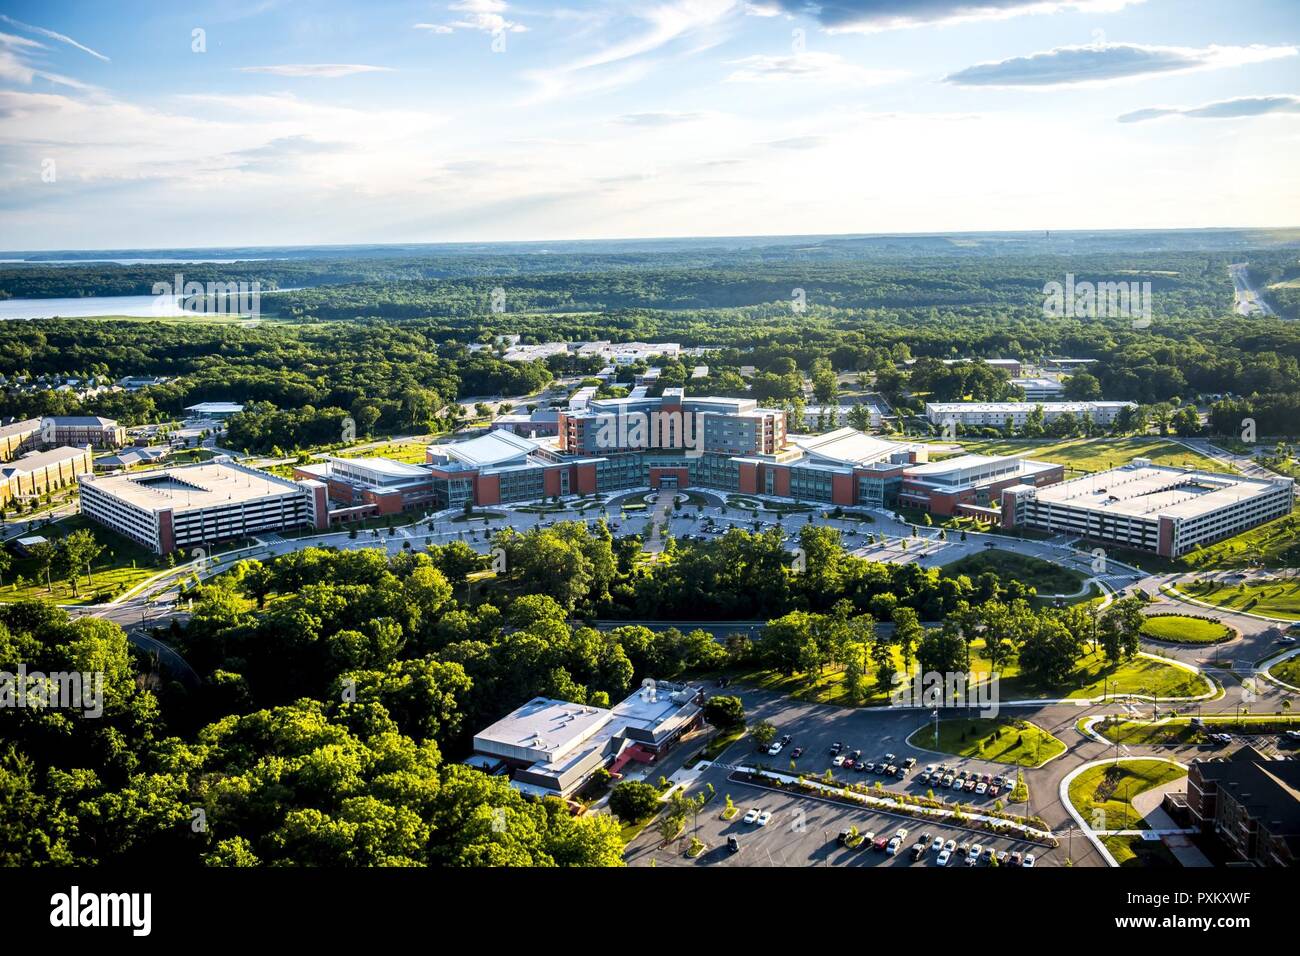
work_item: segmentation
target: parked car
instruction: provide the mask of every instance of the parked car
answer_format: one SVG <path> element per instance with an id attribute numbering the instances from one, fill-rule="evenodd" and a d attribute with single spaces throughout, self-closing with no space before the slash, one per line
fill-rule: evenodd
<path id="1" fill-rule="evenodd" d="M 763 810 L 759 815 L 757 819 L 757 825 L 766 827 L 771 820 L 772 816 L 771 811 L 767 810 Z"/>
<path id="2" fill-rule="evenodd" d="M 760 811 L 755 808 L 748 811 L 743 818 L 743 822 L 746 824 L 755 824 L 759 816 Z"/>
<path id="3" fill-rule="evenodd" d="M 797 759 L 803 755 L 804 751 L 804 747 L 795 747 L 790 755 L 792 759 Z"/>
<path id="4" fill-rule="evenodd" d="M 782 736 L 780 743 L 784 746 L 789 745 L 792 740 L 792 735 L 786 734 Z"/>
<path id="5" fill-rule="evenodd" d="M 1026 868 L 1030 868 L 1034 867 L 1036 862 L 1034 854 L 1028 852 L 1023 859 L 1022 866 Z"/>
<path id="6" fill-rule="evenodd" d="M 832 744 L 830 748 L 830 753 L 833 755 L 837 755 L 843 748 L 843 744 L 837 741 Z"/>
<path id="7" fill-rule="evenodd" d="M 926 849 L 926 844 L 923 842 L 919 842 L 913 846 L 911 853 L 912 862 L 915 862 L 919 860 L 924 856 Z"/>
<path id="8" fill-rule="evenodd" d="M 851 756 L 843 758 L 842 766 L 847 769 L 852 769 L 855 765 L 854 758 L 853 759 Z"/>
<path id="9" fill-rule="evenodd" d="M 957 850 L 957 843 L 955 839 L 949 839 L 944 844 L 943 848 L 950 852 Z"/>
<path id="10" fill-rule="evenodd" d="M 917 761 L 915 757 L 909 756 L 903 762 L 902 766 L 906 769 L 910 770 L 916 765 Z"/>
<path id="11" fill-rule="evenodd" d="M 948 865 L 951 855 L 951 851 L 945 848 L 945 849 L 941 851 L 936 859 L 936 864 L 939 866 L 944 866 Z"/>
<path id="12" fill-rule="evenodd" d="M 931 851 L 941 851 L 944 847 L 944 842 L 942 836 L 934 838 L 931 844 Z"/>
<path id="13" fill-rule="evenodd" d="M 896 855 L 898 850 L 901 845 L 901 841 L 896 837 L 890 839 L 885 849 L 886 854 L 891 856 Z"/>
<path id="14" fill-rule="evenodd" d="M 1008 862 L 1010 866 L 1015 866 L 1017 867 L 1021 865 L 1021 859 L 1022 855 L 1019 851 L 1011 852 L 1010 858 Z"/>
<path id="15" fill-rule="evenodd" d="M 977 864 L 983 852 L 983 847 L 979 844 L 972 845 L 967 853 L 966 862 L 966 866 L 973 866 Z"/>
<path id="16" fill-rule="evenodd" d="M 889 841 L 887 837 L 881 836 L 874 841 L 874 848 L 878 851 L 882 851 L 886 849 Z"/>
<path id="17" fill-rule="evenodd" d="M 1002 789 L 998 785 L 994 784 L 988 788 L 988 795 L 991 797 L 997 797 Z"/>
<path id="18" fill-rule="evenodd" d="M 837 767 L 841 767 L 844 763 L 846 758 L 841 755 L 836 755 L 832 760 L 833 766 Z"/>
<path id="19" fill-rule="evenodd" d="M 783 744 L 779 741 L 774 741 L 767 750 L 768 755 L 778 755 L 782 749 Z"/>
<path id="20" fill-rule="evenodd" d="M 862 751 L 860 749 L 856 749 L 852 751 L 850 756 L 856 761 L 861 759 L 862 755 Z"/>
<path id="21" fill-rule="evenodd" d="M 921 834 L 919 838 L 920 842 L 928 844 L 931 839 L 931 834 L 927 831 Z"/>
<path id="22" fill-rule="evenodd" d="M 983 795 L 987 792 L 988 788 L 988 784 L 981 781 L 975 788 L 975 792 L 979 795 Z"/>
<path id="23" fill-rule="evenodd" d="M 846 845 L 851 838 L 853 833 L 852 828 L 845 828 L 840 831 L 837 840 L 840 845 Z"/>
<path id="24" fill-rule="evenodd" d="M 884 760 L 886 764 L 894 763 L 897 758 L 895 754 L 891 753 L 886 753 L 884 756 Z"/>
<path id="25" fill-rule="evenodd" d="M 729 835 L 727 838 L 727 842 L 728 850 L 732 853 L 736 853 L 740 851 L 740 844 L 737 837 L 733 835 Z"/>
<path id="26" fill-rule="evenodd" d="M 868 764 L 862 762 L 858 762 L 855 766 L 855 771 L 859 773 L 863 773 L 867 772 L 869 768 Z"/>
<path id="27" fill-rule="evenodd" d="M 868 762 L 863 765 L 865 771 L 869 772 L 873 772 L 876 766 L 874 762 Z"/>

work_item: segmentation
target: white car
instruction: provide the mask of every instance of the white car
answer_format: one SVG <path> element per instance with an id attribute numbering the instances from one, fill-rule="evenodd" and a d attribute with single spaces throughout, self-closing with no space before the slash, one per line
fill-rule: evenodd
<path id="1" fill-rule="evenodd" d="M 977 864 L 983 852 L 983 847 L 978 844 L 974 844 L 967 853 L 966 866 L 973 866 Z"/>
<path id="2" fill-rule="evenodd" d="M 778 740 L 770 745 L 767 751 L 768 755 L 776 755 L 780 753 L 783 745 Z"/>
<path id="3" fill-rule="evenodd" d="M 934 775 L 937 769 L 937 765 L 931 764 L 924 767 L 924 773 L 928 774 L 932 776 Z"/>
<path id="4" fill-rule="evenodd" d="M 987 792 L 988 786 L 987 784 L 981 781 L 982 782 L 978 783 L 975 789 L 976 794 L 983 795 Z"/>
<path id="5" fill-rule="evenodd" d="M 944 850 L 949 853 L 951 853 L 955 851 L 957 847 L 957 843 L 955 839 L 949 839 L 944 845 Z"/>
<path id="6" fill-rule="evenodd" d="M 901 843 L 900 839 L 896 836 L 890 840 L 886 847 L 886 855 L 895 855 L 900 847 Z"/>
<path id="7" fill-rule="evenodd" d="M 744 815 L 743 822 L 747 824 L 752 824 L 756 823 L 759 817 L 759 809 L 751 809 Z"/>
<path id="8" fill-rule="evenodd" d="M 843 765 L 845 758 L 843 755 L 838 755 L 833 758 L 832 762 L 833 766 L 837 767 L 841 767 Z"/>
<path id="9" fill-rule="evenodd" d="M 931 851 L 941 851 L 944 847 L 944 842 L 942 837 L 935 837 L 931 845 Z"/>
<path id="10" fill-rule="evenodd" d="M 947 866 L 951 857 L 951 851 L 946 848 L 940 852 L 940 853 L 936 860 L 937 865 L 942 866 Z"/>
<path id="11" fill-rule="evenodd" d="M 1022 867 L 1031 868 L 1035 866 L 1035 855 L 1031 853 L 1025 855 L 1022 863 Z"/>
<path id="12" fill-rule="evenodd" d="M 962 789 L 965 784 L 965 780 L 961 778 L 954 778 L 950 786 L 953 789 Z"/>
<path id="13" fill-rule="evenodd" d="M 896 832 L 895 837 L 900 843 L 905 841 L 909 832 L 908 828 L 899 828 Z"/>
<path id="14" fill-rule="evenodd" d="M 772 817 L 771 811 L 764 810 L 758 815 L 757 822 L 757 826 L 767 826 Z"/>

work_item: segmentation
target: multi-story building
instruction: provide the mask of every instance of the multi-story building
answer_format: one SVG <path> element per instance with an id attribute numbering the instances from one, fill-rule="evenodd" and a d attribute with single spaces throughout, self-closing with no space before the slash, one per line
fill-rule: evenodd
<path id="1" fill-rule="evenodd" d="M 215 421 L 223 421 L 243 411 L 244 406 L 238 403 L 219 401 L 215 402 L 204 402 L 189 406 L 184 409 L 188 418 Z"/>
<path id="2" fill-rule="evenodd" d="M 993 457 L 975 454 L 967 454 L 936 462 L 914 465 L 905 469 L 897 497 L 900 504 L 921 508 L 938 515 L 965 514 L 996 522 L 1002 519 L 1001 490 L 1014 486 L 1040 487 L 1060 482 L 1064 476 L 1063 465 L 1030 460 L 1014 456 Z"/>
<path id="3" fill-rule="evenodd" d="M 114 420 L 97 416 L 52 416 L 41 420 L 41 439 L 44 444 L 66 446 L 91 446 L 98 449 L 112 449 L 122 447 L 126 442 L 126 429 Z"/>
<path id="4" fill-rule="evenodd" d="M 33 451 L 0 467 L 0 507 L 16 499 L 36 498 L 74 485 L 79 477 L 93 472 L 93 457 L 90 447 L 57 447 L 43 451 Z"/>
<path id="5" fill-rule="evenodd" d="M 1046 378 L 1011 378 L 1010 384 L 1021 389 L 1024 393 L 1025 400 L 1029 402 L 1049 402 L 1059 400 L 1064 393 L 1064 387 L 1061 382 Z"/>
<path id="6" fill-rule="evenodd" d="M 1047 401 L 1027 402 L 955 402 L 926 404 L 926 415 L 933 424 L 942 426 L 950 422 L 965 427 L 1023 428 L 1035 408 L 1042 408 L 1044 424 L 1068 413 L 1081 420 L 1086 417 L 1097 425 L 1106 426 L 1114 424 L 1122 409 L 1136 407 L 1136 403 L 1120 401 Z"/>
<path id="7" fill-rule="evenodd" d="M 650 682 L 611 709 L 541 697 L 533 699 L 473 736 L 473 755 L 465 762 L 491 773 L 507 772 L 512 786 L 530 796 L 567 798 L 581 788 L 602 766 L 616 777 L 629 761 L 652 764 L 669 751 L 675 742 L 701 722 L 703 691 L 690 685 Z"/>
<path id="8" fill-rule="evenodd" d="M 26 419 L 0 426 L 0 461 L 10 461 L 24 451 L 33 447 L 39 442 L 41 430 L 41 419 Z"/>
<path id="9" fill-rule="evenodd" d="M 892 499 L 902 481 L 903 467 L 925 457 L 923 446 L 880 440 L 846 427 L 818 436 L 787 435 L 785 411 L 760 407 L 752 398 L 686 397 L 681 388 L 669 388 L 657 399 L 645 396 L 591 401 L 585 409 L 561 411 L 557 438 L 529 438 L 501 429 L 471 440 L 430 446 L 427 458 L 434 476 L 434 497 L 438 507 L 459 507 L 467 500 L 479 505 L 646 487 L 701 487 L 733 492 L 767 494 L 842 505 L 879 505 Z"/>
<path id="10" fill-rule="evenodd" d="M 433 504 L 433 479 L 427 467 L 380 457 L 344 458 L 327 455 L 323 462 L 295 466 L 294 475 L 298 480 L 318 480 L 327 486 L 329 499 L 343 507 L 332 511 L 333 520 L 395 514 L 417 508 L 431 508 Z"/>
<path id="11" fill-rule="evenodd" d="M 80 477 L 81 514 L 161 554 L 203 548 L 228 540 L 303 527 L 328 528 L 329 512 L 326 484 L 313 480 L 296 482 L 238 464 L 223 456 L 203 463 L 139 472 L 126 472 L 103 476 L 85 474 Z"/>
<path id="12" fill-rule="evenodd" d="M 1217 838 L 1231 856 L 1240 861 L 1257 865 L 1293 867 L 1300 863 L 1300 760 L 1268 757 L 1252 746 L 1246 745 L 1226 759 L 1190 761 L 1187 778 L 1187 805 L 1194 825 Z"/>
<path id="13" fill-rule="evenodd" d="M 1004 527 L 1029 527 L 1176 558 L 1194 549 L 1235 535 L 1290 513 L 1293 507 L 1294 481 L 1288 477 L 1262 479 L 1153 465 L 1141 457 L 1124 466 L 1043 488 L 1017 484 L 1002 490 L 1002 523 Z"/>

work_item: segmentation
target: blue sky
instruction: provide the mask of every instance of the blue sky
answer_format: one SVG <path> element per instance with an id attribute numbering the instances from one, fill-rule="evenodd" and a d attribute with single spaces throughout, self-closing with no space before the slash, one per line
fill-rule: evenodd
<path id="1" fill-rule="evenodd" d="M 6 248 L 95 248 L 973 230 L 1299 225 L 1300 200 L 1300 4 L 1287 0 L 739 0 L 356 2 L 70 3 L 0 2 L 0 215 Z"/>

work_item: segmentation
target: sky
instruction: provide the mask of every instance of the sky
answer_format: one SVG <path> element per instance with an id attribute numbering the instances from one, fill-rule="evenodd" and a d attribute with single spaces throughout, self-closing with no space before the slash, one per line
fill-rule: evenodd
<path id="1" fill-rule="evenodd" d="M 1299 226 L 1300 218 L 1300 4 L 1293 0 L 457 0 L 446 2 L 223 0 L 213 3 L 0 1 L 0 248 L 31 250 L 955 231 Z"/>

